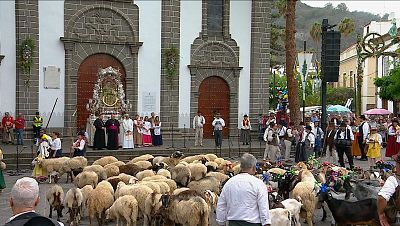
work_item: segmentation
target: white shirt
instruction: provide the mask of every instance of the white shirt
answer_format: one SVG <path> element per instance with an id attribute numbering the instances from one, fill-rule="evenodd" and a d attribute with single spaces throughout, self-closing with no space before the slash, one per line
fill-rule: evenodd
<path id="1" fill-rule="evenodd" d="M 223 127 L 225 127 L 225 123 L 223 119 L 221 118 L 215 118 L 213 122 L 212 123 L 213 128 L 214 126 L 214 130 L 222 130 Z"/>
<path id="2" fill-rule="evenodd" d="M 398 135 L 396 133 L 396 129 L 392 124 L 388 129 L 388 135 L 391 136 Z"/>
<path id="3" fill-rule="evenodd" d="M 315 125 L 312 129 L 313 134 L 314 132 L 315 137 L 317 137 L 319 135 L 322 140 L 324 137 L 324 133 L 320 127 L 315 127 Z"/>
<path id="4" fill-rule="evenodd" d="M 205 123 L 205 119 L 201 114 L 200 116 L 196 115 L 193 120 L 193 127 L 194 129 L 199 128 L 203 128 L 203 126 Z"/>
<path id="5" fill-rule="evenodd" d="M 82 139 L 79 144 L 79 145 L 78 149 L 81 150 L 83 150 L 85 146 L 85 141 L 86 140 Z"/>
<path id="6" fill-rule="evenodd" d="M 340 135 L 339 132 L 340 129 L 339 128 L 334 137 L 334 139 L 346 139 L 348 134 L 347 133 L 351 134 L 350 135 L 350 138 L 353 142 L 354 140 L 354 135 L 351 129 L 350 129 L 346 127 L 346 129 L 345 130 L 340 132 Z"/>
<path id="7" fill-rule="evenodd" d="M 61 139 L 59 138 L 57 138 L 53 140 L 51 144 L 51 149 L 54 150 L 60 150 L 62 148 L 61 143 Z"/>
<path id="8" fill-rule="evenodd" d="M 389 200 L 393 194 L 394 194 L 396 189 L 398 185 L 398 182 L 395 176 L 390 176 L 386 181 L 381 189 L 378 194 L 378 195 L 383 197 L 386 201 L 390 201 Z"/>
<path id="9" fill-rule="evenodd" d="M 311 146 L 313 146 L 315 143 L 315 136 L 311 131 L 309 135 L 308 134 L 304 129 L 304 131 L 303 136 L 301 142 L 305 142 L 306 136 L 309 141 Z"/>
<path id="10" fill-rule="evenodd" d="M 382 136 L 378 133 L 376 133 L 376 136 L 378 137 L 376 137 L 379 144 L 380 145 L 382 145 L 383 139 L 382 141 Z M 369 144 L 370 143 L 370 139 L 371 135 L 373 136 L 373 134 L 370 134 L 367 136 L 367 142 L 365 143 Z"/>
<path id="11" fill-rule="evenodd" d="M 267 128 L 264 134 L 264 141 L 269 142 L 274 145 L 278 145 L 279 144 L 278 141 L 279 138 L 277 134 L 278 134 L 278 131 L 276 131 L 273 129 L 268 128 L 268 130 Z M 274 140 L 273 134 L 277 135 L 275 137 L 276 139 Z M 273 141 L 275 142 L 272 142 Z"/>
<path id="12" fill-rule="evenodd" d="M 287 129 L 285 126 L 282 126 L 282 128 L 278 129 L 279 133 L 278 132 L 279 137 L 285 136 Z"/>
<path id="13" fill-rule="evenodd" d="M 147 121 L 145 121 L 142 128 L 142 134 L 147 135 L 151 135 L 150 129 L 151 127 L 151 123 Z"/>
<path id="14" fill-rule="evenodd" d="M 242 120 L 241 125 L 241 129 L 250 129 L 251 131 L 251 127 L 250 120 L 248 120 L 248 125 L 244 125 L 244 120 Z"/>
<path id="15" fill-rule="evenodd" d="M 236 220 L 245 221 L 251 223 L 261 223 L 262 225 L 271 224 L 271 220 L 269 214 L 268 191 L 266 185 L 259 179 L 247 173 L 241 173 L 231 178 L 225 185 L 222 190 L 218 203 L 216 211 L 216 220 L 219 225 L 225 225 L 227 221 Z"/>
<path id="16" fill-rule="evenodd" d="M 367 138 L 367 137 L 370 131 L 369 130 L 369 126 L 368 122 L 364 121 L 366 122 L 363 122 L 362 131 L 363 129 L 363 140 L 365 140 L 366 142 Z"/>

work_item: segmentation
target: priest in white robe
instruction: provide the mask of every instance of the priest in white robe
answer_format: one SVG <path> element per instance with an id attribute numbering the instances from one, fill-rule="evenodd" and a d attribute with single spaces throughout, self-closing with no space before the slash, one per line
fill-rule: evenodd
<path id="1" fill-rule="evenodd" d="M 134 125 L 133 121 L 129 116 L 128 114 L 125 114 L 124 117 L 122 124 L 123 128 L 123 146 L 122 144 L 123 149 L 132 149 L 134 148 L 133 133 Z"/>

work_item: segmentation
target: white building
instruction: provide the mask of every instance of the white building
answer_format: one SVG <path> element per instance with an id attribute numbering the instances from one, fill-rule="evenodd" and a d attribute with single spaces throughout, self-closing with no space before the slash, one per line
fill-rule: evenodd
<path id="1" fill-rule="evenodd" d="M 126 96 L 131 102 L 133 106 L 131 114 L 149 115 L 153 111 L 160 115 L 165 128 L 177 128 L 190 127 L 192 117 L 201 110 L 210 124 L 214 112 L 221 112 L 228 124 L 229 132 L 236 131 L 243 114 L 249 114 L 253 119 L 268 110 L 269 51 L 270 23 L 270 2 L 261 0 L 236 1 L 224 0 L 196 0 L 192 1 L 168 0 L 163 1 L 131 0 L 86 1 L 72 0 L 12 0 L 0 2 L 0 55 L 4 56 L 0 63 L 0 113 L 8 112 L 23 112 L 30 121 L 37 110 L 44 116 L 46 124 L 56 99 L 58 98 L 49 127 L 58 128 L 74 128 L 83 126 L 89 113 L 86 109 L 87 102 L 92 96 L 97 69 L 111 66 L 120 69 L 125 85 Z M 170 80 L 167 78 L 165 52 L 174 48 L 179 50 L 179 63 L 177 75 Z M 30 72 L 24 71 L 19 63 L 22 58 L 22 49 L 29 51 L 30 45 L 25 49 L 22 44 L 31 42 L 36 46 L 32 49 L 32 61 Z M 205 127 L 206 137 L 211 135 L 211 124 Z M 24 83 L 29 76 L 29 87 Z"/>

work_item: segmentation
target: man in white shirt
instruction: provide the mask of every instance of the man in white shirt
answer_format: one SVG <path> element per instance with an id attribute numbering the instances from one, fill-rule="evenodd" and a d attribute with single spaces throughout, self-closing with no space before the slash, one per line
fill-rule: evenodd
<path id="1" fill-rule="evenodd" d="M 280 157 L 279 142 L 279 132 L 278 127 L 276 123 L 271 123 L 269 128 L 267 128 L 264 134 L 264 141 L 266 141 L 266 147 L 264 153 L 264 159 L 268 159 L 272 161 L 273 163 L 276 159 L 276 157 Z"/>
<path id="2" fill-rule="evenodd" d="M 304 159 L 301 161 L 307 161 L 309 158 L 314 152 L 315 140 L 315 136 L 313 132 L 312 133 L 312 128 L 310 125 L 306 125 L 308 126 L 305 126 L 305 130 L 301 139 L 301 142 L 303 146 L 303 153 Z"/>
<path id="3" fill-rule="evenodd" d="M 354 140 L 354 135 L 351 129 L 348 128 L 346 123 L 342 122 L 334 137 L 334 139 L 336 143 L 336 148 L 338 155 L 339 159 L 339 163 L 341 167 L 345 167 L 344 160 L 344 154 L 345 154 L 349 162 L 350 168 L 352 169 L 354 168 L 353 157 L 351 151 L 352 140 L 353 142 Z"/>
<path id="4" fill-rule="evenodd" d="M 266 185 L 259 179 L 253 176 L 256 172 L 256 159 L 252 154 L 245 153 L 240 159 L 240 165 L 241 173 L 231 178 L 223 187 L 218 203 L 216 211 L 216 220 L 219 225 L 225 225 L 228 221 L 230 226 L 244 226 L 251 225 L 264 226 L 272 224 L 269 214 L 268 193 Z"/>
<path id="5" fill-rule="evenodd" d="M 221 148 L 222 142 L 222 130 L 224 126 L 225 128 L 225 123 L 223 119 L 221 117 L 220 113 L 217 113 L 216 116 L 217 117 L 213 120 L 212 125 L 214 128 L 215 143 L 216 147 L 217 147 Z"/>
<path id="6" fill-rule="evenodd" d="M 367 137 L 370 131 L 369 130 L 369 125 L 365 116 L 366 115 L 361 115 L 360 117 L 361 123 L 359 127 L 359 131 L 360 135 L 358 139 L 359 146 L 361 151 L 361 155 L 362 155 L 360 159 L 362 161 L 367 161 L 366 152 L 364 151 L 367 140 Z"/>
<path id="7" fill-rule="evenodd" d="M 391 157 L 395 160 L 396 164 L 396 174 L 392 176 L 389 177 L 385 182 L 378 194 L 377 201 L 377 207 L 380 223 L 383 226 L 389 226 L 394 224 L 395 219 L 389 219 L 389 216 L 386 215 L 384 210 L 388 205 L 390 199 L 395 199 L 394 202 L 395 202 L 397 206 L 398 201 L 396 199 L 398 197 L 394 197 L 396 190 L 399 185 L 400 177 L 399 172 L 400 174 L 400 155 L 395 155 Z"/>
<path id="8" fill-rule="evenodd" d="M 205 119 L 202 115 L 200 111 L 198 111 L 196 116 L 194 117 L 193 122 L 193 128 L 195 131 L 195 146 L 199 146 L 197 145 L 203 146 L 203 128 L 205 123 Z"/>
<path id="9" fill-rule="evenodd" d="M 35 209 L 39 203 L 40 200 L 39 195 L 39 187 L 37 182 L 34 178 L 24 177 L 17 180 L 13 187 L 11 191 L 11 196 L 9 202 L 13 215 L 5 225 L 6 226 L 12 226 L 29 225 L 29 221 L 35 218 L 46 218 L 35 213 Z M 48 218 L 54 226 L 64 226 L 64 224 L 56 221 L 52 219 Z"/>

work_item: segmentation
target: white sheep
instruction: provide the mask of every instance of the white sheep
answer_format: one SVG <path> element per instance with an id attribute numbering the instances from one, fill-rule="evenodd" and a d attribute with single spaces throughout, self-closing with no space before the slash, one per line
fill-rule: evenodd
<path id="1" fill-rule="evenodd" d="M 86 185 L 91 185 L 92 187 L 96 187 L 98 182 L 98 176 L 95 172 L 89 171 L 79 173 L 75 178 L 74 181 L 75 186 L 79 188 L 83 188 Z"/>
<path id="2" fill-rule="evenodd" d="M 209 176 L 216 178 L 219 182 L 219 184 L 220 184 L 228 180 L 229 178 L 229 176 L 225 174 L 218 172 L 210 172 L 206 174 L 207 178 Z"/>
<path id="3" fill-rule="evenodd" d="M 144 216 L 145 220 L 147 217 L 145 213 L 145 204 L 147 197 L 153 193 L 153 190 L 147 186 L 139 184 L 128 185 L 124 185 L 121 181 L 118 185 L 117 192 L 116 190 L 115 197 L 117 198 L 121 197 L 125 195 L 133 195 L 136 199 L 138 201 L 139 211 Z"/>
<path id="4" fill-rule="evenodd" d="M 129 162 L 134 163 L 141 161 L 147 161 L 151 162 L 154 158 L 154 156 L 149 154 L 144 154 L 146 155 L 142 155 L 134 158 Z"/>
<path id="5" fill-rule="evenodd" d="M 155 216 L 158 214 L 160 209 L 161 209 L 162 205 L 161 198 L 162 200 L 162 194 L 152 193 L 146 198 L 145 203 L 144 216 L 145 216 L 143 225 L 157 225 L 153 218 Z"/>
<path id="6" fill-rule="evenodd" d="M 207 173 L 207 168 L 204 164 L 198 163 L 190 163 L 189 166 L 188 166 L 191 172 L 191 180 L 196 180 L 196 181 L 201 179 L 204 178 Z"/>
<path id="7" fill-rule="evenodd" d="M 209 207 L 204 199 L 198 196 L 190 197 L 189 199 L 183 198 L 178 197 L 181 195 L 174 196 L 164 195 L 165 204 L 170 204 L 165 206 L 163 201 L 163 207 L 166 208 L 160 212 L 164 218 L 167 218 L 177 224 L 187 225 L 194 226 L 200 225 L 201 226 L 208 226 L 209 211 Z"/>
<path id="8" fill-rule="evenodd" d="M 71 178 L 71 182 L 73 181 L 74 177 L 73 171 L 79 171 L 83 170 L 83 168 L 87 166 L 87 160 L 85 157 L 81 156 L 76 156 L 63 162 L 63 163 L 59 171 L 59 174 L 60 178 L 64 173 L 67 173 L 67 184 L 68 182 L 68 176 L 72 177 Z"/>
<path id="9" fill-rule="evenodd" d="M 318 198 L 316 197 L 317 193 L 314 188 L 315 188 L 316 181 L 313 175 L 310 171 L 306 170 L 301 170 L 298 175 L 301 181 L 298 183 L 296 185 L 292 192 L 292 197 L 294 198 L 303 204 L 302 209 L 301 207 L 300 217 L 306 219 L 308 225 L 311 226 L 313 225 L 313 217 L 317 202 L 318 202 Z"/>
<path id="10" fill-rule="evenodd" d="M 179 151 L 175 151 L 170 157 L 166 157 L 160 156 L 155 157 L 152 162 L 153 164 L 154 165 L 158 163 L 162 163 L 162 162 L 166 164 L 171 167 L 176 166 L 179 162 L 182 157 L 183 157 L 183 153 Z"/>
<path id="11" fill-rule="evenodd" d="M 300 220 L 299 216 L 302 205 L 302 203 L 295 199 L 286 199 L 281 202 L 285 209 L 289 210 L 290 213 L 295 226 L 301 226 Z"/>
<path id="12" fill-rule="evenodd" d="M 107 156 L 103 157 L 94 161 L 92 165 L 100 165 L 104 167 L 106 165 L 110 163 L 118 162 L 118 159 L 116 157 L 112 156 Z"/>
<path id="13" fill-rule="evenodd" d="M 51 183 L 54 173 L 59 173 L 60 170 L 65 161 L 69 160 L 71 158 L 65 157 L 62 157 L 58 158 L 42 159 L 38 162 L 41 167 L 45 168 L 49 175 L 49 183 Z M 58 178 L 56 174 L 55 182 L 57 183 Z"/>
<path id="14" fill-rule="evenodd" d="M 181 193 L 182 192 L 190 190 L 190 189 L 186 187 L 181 187 L 183 188 L 178 188 L 173 191 L 172 195 L 177 195 Z"/>
<path id="15" fill-rule="evenodd" d="M 220 193 L 220 186 L 219 182 L 216 178 L 212 177 L 206 177 L 196 181 L 191 181 L 188 185 L 187 187 L 198 192 L 203 194 L 206 190 L 209 190 L 218 194 Z"/>
<path id="16" fill-rule="evenodd" d="M 289 211 L 289 210 L 281 208 L 278 208 L 274 209 L 270 209 L 269 212 L 270 217 L 271 221 L 271 225 L 276 226 L 291 226 L 291 215 Z"/>
<path id="17" fill-rule="evenodd" d="M 174 180 L 170 179 L 159 179 L 155 180 L 151 180 L 149 181 L 158 182 L 156 183 L 160 182 L 164 182 L 168 185 L 170 192 L 171 192 L 177 189 L 177 184 Z M 144 179 L 143 181 L 145 181 Z"/>
<path id="18" fill-rule="evenodd" d="M 105 170 L 107 177 L 108 178 L 115 176 L 118 176 L 120 172 L 119 170 L 119 166 L 115 165 L 111 163 L 112 164 L 106 164 L 108 165 L 104 166 L 104 170 Z"/>
<path id="19" fill-rule="evenodd" d="M 83 195 L 80 189 L 78 188 L 70 188 L 72 189 L 68 190 L 65 196 L 64 202 L 64 206 L 67 207 L 70 214 L 70 218 L 69 221 L 71 225 L 71 226 L 75 226 L 79 224 L 80 218 L 80 214 L 83 202 Z"/>
<path id="20" fill-rule="evenodd" d="M 207 172 L 215 172 L 218 168 L 218 164 L 216 162 L 210 161 L 208 162 L 206 162 L 205 165 L 207 168 Z"/>
<path id="21" fill-rule="evenodd" d="M 189 163 L 193 163 L 195 161 L 200 160 L 204 160 L 209 161 L 209 158 L 205 155 L 196 155 L 192 156 L 189 156 L 182 159 L 181 161 Z"/>
<path id="22" fill-rule="evenodd" d="M 146 177 L 141 180 L 144 181 L 159 180 L 168 179 L 168 178 L 162 175 L 153 175 L 155 176 Z"/>
<path id="23" fill-rule="evenodd" d="M 90 185 L 85 185 L 81 190 L 83 198 L 81 211 L 81 215 L 84 216 L 84 214 L 87 210 L 87 202 L 88 198 L 93 191 L 95 189 Z"/>
<path id="24" fill-rule="evenodd" d="M 136 176 L 136 177 L 139 181 L 142 180 L 147 177 L 155 176 L 154 172 L 151 170 L 144 170 L 142 171 L 137 173 Z"/>
<path id="25" fill-rule="evenodd" d="M 142 170 L 151 169 L 152 167 L 152 163 L 148 161 L 142 161 L 134 162 L 134 163 L 131 161 L 130 161 L 125 164 L 130 165 L 134 165 L 138 166 L 140 170 Z"/>
<path id="26" fill-rule="evenodd" d="M 111 207 L 107 209 L 105 213 L 106 215 L 106 219 L 116 219 L 117 221 L 117 226 L 119 225 L 119 221 L 121 218 L 124 219 L 127 224 L 127 226 L 136 226 L 138 214 L 138 203 L 135 197 L 131 195 L 127 195 L 117 199 L 112 205 Z"/>
<path id="27" fill-rule="evenodd" d="M 97 186 L 93 191 L 91 195 L 88 197 L 87 204 L 89 219 L 90 226 L 93 218 L 96 217 L 98 221 L 99 226 L 102 226 L 104 222 L 105 218 L 105 211 L 109 208 L 111 207 L 114 202 L 114 197 L 111 193 L 110 190 L 102 186 Z"/>
<path id="28" fill-rule="evenodd" d="M 169 179 L 171 179 L 171 175 L 170 171 L 169 171 L 166 169 L 159 169 L 156 174 L 156 175 L 160 175 L 165 177 Z"/>
<path id="29" fill-rule="evenodd" d="M 64 193 L 62 187 L 58 185 L 53 185 L 46 193 L 46 198 L 50 206 L 50 209 L 49 218 L 52 218 L 52 214 L 53 208 L 56 212 L 57 210 L 57 220 L 59 221 L 62 216 L 62 211 L 64 207 L 63 204 L 64 197 Z"/>
<path id="30" fill-rule="evenodd" d="M 181 186 L 186 186 L 189 184 L 191 177 L 191 172 L 189 167 L 182 164 L 179 164 L 174 167 L 170 168 L 169 170 L 171 173 L 171 179 L 172 179 L 178 184 Z"/>
<path id="31" fill-rule="evenodd" d="M 135 182 L 139 180 L 134 176 L 123 173 L 121 173 L 118 175 L 118 179 L 119 178 L 124 182 L 127 184 L 131 184 L 135 183 L 137 183 Z"/>
<path id="32" fill-rule="evenodd" d="M 107 179 L 107 174 L 103 166 L 99 165 L 92 165 L 90 166 L 85 166 L 87 167 L 83 168 L 83 172 L 87 171 L 91 171 L 96 173 L 98 176 L 98 181 L 101 181 Z"/>
<path id="33" fill-rule="evenodd" d="M 209 161 L 213 161 L 218 158 L 218 156 L 214 154 L 207 154 L 205 155 L 206 157 Z"/>
<path id="34" fill-rule="evenodd" d="M 159 185 L 155 182 L 151 181 L 140 181 L 138 184 L 147 186 L 148 187 L 152 189 L 153 193 L 161 194 L 161 190 Z"/>

